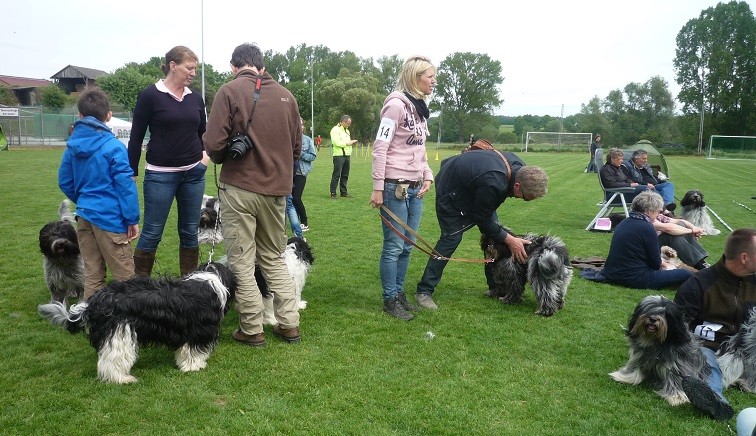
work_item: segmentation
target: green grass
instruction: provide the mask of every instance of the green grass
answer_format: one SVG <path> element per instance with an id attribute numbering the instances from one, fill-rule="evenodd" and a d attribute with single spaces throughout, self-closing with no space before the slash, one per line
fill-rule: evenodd
<path id="1" fill-rule="evenodd" d="M 60 199 L 56 175 L 62 149 L 0 151 L 1 196 L 0 297 L 0 434 L 498 434 L 514 435 L 615 434 L 729 434 L 727 424 L 715 422 L 697 413 L 690 405 L 671 407 L 647 388 L 617 384 L 606 375 L 626 363 L 627 349 L 622 329 L 638 300 L 652 292 L 590 282 L 575 276 L 567 294 L 565 308 L 551 319 L 534 315 L 535 301 L 529 290 L 522 305 L 506 306 L 483 296 L 486 287 L 480 264 L 450 263 L 436 294 L 438 312 L 421 311 L 412 322 L 397 321 L 383 314 L 377 265 L 382 241 L 379 216 L 368 204 L 370 193 L 370 158 L 354 156 L 349 190 L 356 198 L 329 200 L 328 187 L 332 165 L 329 149 L 323 149 L 308 180 L 304 197 L 312 230 L 305 234 L 317 257 L 303 295 L 310 305 L 301 313 L 302 343 L 290 346 L 269 335 L 267 347 L 257 350 L 236 343 L 229 337 L 239 319 L 233 310 L 223 322 L 222 338 L 205 371 L 184 374 L 175 369 L 171 352 L 162 348 L 144 348 L 132 372 L 140 382 L 122 387 L 96 382 L 96 353 L 83 335 L 70 335 L 37 316 L 36 306 L 50 299 L 43 280 L 37 233 L 45 222 L 55 219 Z M 498 212 L 502 222 L 519 232 L 552 233 L 565 239 L 572 256 L 605 256 L 612 235 L 583 231 L 598 209 L 596 204 L 601 195 L 595 174 L 583 174 L 588 153 L 522 153 L 525 162 L 543 167 L 550 176 L 550 192 L 545 198 L 531 203 L 509 198 Z M 755 208 L 754 161 L 707 161 L 698 157 L 668 157 L 668 165 L 679 199 L 687 188 L 702 188 L 709 206 L 733 228 L 755 225 L 756 215 L 734 202 Z M 171 215 L 158 255 L 157 272 L 178 273 L 176 219 Z M 438 237 L 432 193 L 427 199 L 420 235 L 433 242 Z M 411 295 L 428 257 L 415 250 L 407 277 L 407 290 Z M 477 230 L 470 230 L 455 256 L 480 258 Z M 701 239 L 714 261 L 720 256 L 727 230 L 715 220 L 723 235 Z M 737 410 L 753 405 L 753 397 L 730 389 L 725 393 Z M 435 150 L 429 150 L 432 168 L 439 168 Z M 211 169 L 208 173 L 207 193 L 214 194 Z M 439 160 L 453 152 L 440 150 Z"/>

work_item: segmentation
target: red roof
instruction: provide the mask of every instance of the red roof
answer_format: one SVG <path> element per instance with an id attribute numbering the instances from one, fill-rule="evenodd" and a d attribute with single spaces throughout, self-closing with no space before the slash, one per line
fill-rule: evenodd
<path id="1" fill-rule="evenodd" d="M 0 86 L 12 89 L 42 87 L 51 85 L 53 83 L 51 81 L 44 79 L 37 79 L 20 77 L 12 76 L 8 76 L 0 75 Z"/>

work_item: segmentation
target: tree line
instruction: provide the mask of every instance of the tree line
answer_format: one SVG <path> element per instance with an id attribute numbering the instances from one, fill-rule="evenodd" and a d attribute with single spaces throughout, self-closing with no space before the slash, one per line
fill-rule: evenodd
<path id="1" fill-rule="evenodd" d="M 730 1 L 703 10 L 698 17 L 688 21 L 678 33 L 676 53 L 673 64 L 681 91 L 677 97 L 682 107 L 682 113 L 675 113 L 675 100 L 666 81 L 657 75 L 642 83 L 631 83 L 611 91 L 604 97 L 595 96 L 581 106 L 580 112 L 563 118 L 534 115 L 507 117 L 494 114 L 503 102 L 499 88 L 504 79 L 501 62 L 481 53 L 463 52 L 453 53 L 437 64 L 437 85 L 429 106 L 433 114 L 429 122 L 433 141 L 465 143 L 470 136 L 488 138 L 497 143 L 518 143 L 527 131 L 601 132 L 603 143 L 622 146 L 645 138 L 657 144 L 678 143 L 694 149 L 699 140 L 699 128 L 703 119 L 703 139 L 713 135 L 756 135 L 756 20 L 746 1 Z M 351 51 L 334 52 L 322 45 L 312 46 L 301 44 L 282 53 L 265 51 L 266 70 L 295 96 L 307 125 L 314 119 L 315 134 L 326 135 L 344 113 L 353 117 L 352 135 L 363 142 L 371 142 L 375 135 L 380 110 L 386 95 L 393 90 L 403 62 L 397 55 L 375 58 L 361 58 Z M 115 102 L 132 111 L 139 91 L 163 77 L 160 57 L 153 57 L 143 63 L 129 63 L 98 80 L 98 84 Z M 230 72 L 222 73 L 205 63 L 205 94 L 208 111 L 219 87 L 233 78 Z M 42 102 L 51 107 L 66 104 L 59 91 L 43 89 Z M 190 87 L 195 92 L 202 92 L 199 76 Z M 0 91 L 0 103 L 8 98 Z M 501 125 L 511 125 L 512 129 L 502 129 Z"/>

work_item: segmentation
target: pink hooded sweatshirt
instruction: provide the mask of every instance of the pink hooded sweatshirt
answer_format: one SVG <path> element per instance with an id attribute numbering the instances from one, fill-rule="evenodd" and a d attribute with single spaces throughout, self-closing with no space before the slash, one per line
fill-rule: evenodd
<path id="1" fill-rule="evenodd" d="M 404 179 L 410 181 L 416 181 L 433 180 L 433 174 L 428 164 L 425 143 L 429 133 L 426 120 L 421 118 L 413 104 L 402 92 L 394 91 L 386 97 L 381 113 L 381 121 L 374 144 L 372 170 L 373 190 L 384 190 L 384 179 Z"/>

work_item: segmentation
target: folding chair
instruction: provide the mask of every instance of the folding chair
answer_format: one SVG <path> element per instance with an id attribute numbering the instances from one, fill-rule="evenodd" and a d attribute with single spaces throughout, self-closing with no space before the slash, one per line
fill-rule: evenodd
<path id="1" fill-rule="evenodd" d="M 588 225 L 585 230 L 591 230 L 600 218 L 607 217 L 612 213 L 615 208 L 622 207 L 626 218 L 629 217 L 629 212 L 625 194 L 631 194 L 635 192 L 635 189 L 631 187 L 613 188 L 605 188 L 602 182 L 600 172 L 596 174 L 603 193 L 603 201 L 598 204 L 602 207 L 596 215 Z M 595 156 L 596 167 L 600 169 L 602 165 L 602 149 L 597 149 Z"/>

